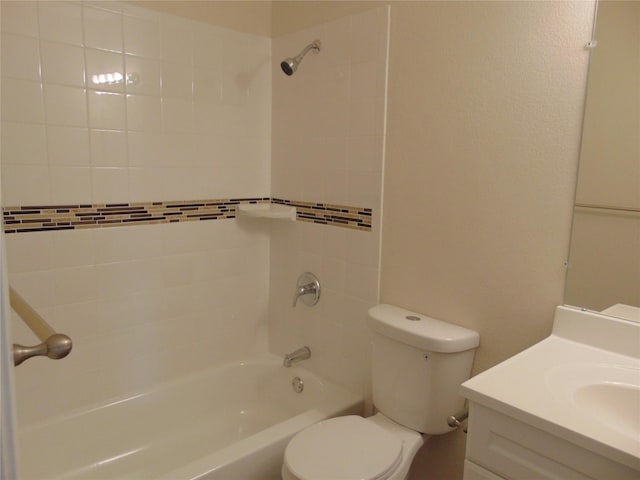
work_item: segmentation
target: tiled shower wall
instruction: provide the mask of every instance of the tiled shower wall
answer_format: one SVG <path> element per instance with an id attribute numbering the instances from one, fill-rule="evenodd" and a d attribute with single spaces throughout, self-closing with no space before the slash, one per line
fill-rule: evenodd
<path id="1" fill-rule="evenodd" d="M 280 354 L 306 344 L 312 348 L 311 369 L 354 390 L 367 392 L 369 375 L 369 335 L 365 324 L 367 309 L 377 302 L 387 47 L 388 10 L 381 8 L 275 39 L 271 40 L 110 2 L 2 2 L 3 206 L 60 206 L 77 205 L 76 213 L 144 202 L 145 209 L 198 199 L 269 198 L 298 205 L 298 222 L 234 219 L 116 227 L 74 225 L 75 230 L 6 234 L 11 282 L 57 329 L 74 338 L 74 353 L 60 363 L 35 358 L 16 371 L 19 416 L 23 425 L 110 398 L 115 398 L 150 385 L 258 351 L 268 350 Z M 318 274 L 324 291 L 317 307 L 290 306 L 296 279 L 304 270 Z M 285 77 L 277 66 L 281 59 L 295 54 L 316 37 L 323 42 L 321 55 L 309 54 L 294 77 Z M 12 324 L 17 342 L 34 344 L 34 338 L 15 317 Z M 91 81 L 120 71 L 128 83 L 99 86 Z M 362 221 L 349 228 L 339 228 L 350 211 L 363 213 Z M 53 393 L 46 400 L 38 393 L 45 389 Z"/>
<path id="2" fill-rule="evenodd" d="M 2 2 L 2 189 L 4 206 L 100 204 L 270 196 L 271 86 L 271 40 L 112 2 Z M 266 349 L 269 271 L 269 227 L 260 222 L 228 219 L 182 223 L 6 234 L 10 283 L 58 330 L 74 338 L 74 351 L 59 363 L 37 358 L 16 369 L 18 413 L 23 425 L 108 398 L 114 398 L 167 379 Z M 15 317 L 12 326 L 16 341 L 29 345 L 37 341 Z M 129 82 L 107 83 L 120 75 Z"/>
<path id="3" fill-rule="evenodd" d="M 270 351 L 281 354 L 305 345 L 311 347 L 312 357 L 306 363 L 323 376 L 365 394 L 369 392 L 369 332 L 366 326 L 367 310 L 378 301 L 381 204 L 389 12 L 387 7 L 381 7 L 273 39 L 274 74 L 273 83 L 272 197 L 292 198 L 336 204 L 353 205 L 372 209 L 371 231 L 329 227 L 303 222 L 273 224 L 271 232 L 271 250 L 269 330 Z M 306 271 L 314 272 L 319 279 L 323 290 L 317 306 L 308 307 L 300 302 L 294 309 L 291 304 L 298 275 Z M 320 54 L 309 53 L 293 76 L 286 77 L 276 65 L 280 60 L 295 55 L 315 38 L 322 41 Z"/>
<path id="4" fill-rule="evenodd" d="M 270 102 L 270 40 L 208 25 L 192 22 L 113 2 L 100 2 L 101 9 L 89 4 L 54 2 L 2 2 L 2 83 L 3 205 L 109 203 L 267 195 L 269 191 Z M 92 77 L 117 73 L 128 79 L 115 84 L 96 83 Z"/>

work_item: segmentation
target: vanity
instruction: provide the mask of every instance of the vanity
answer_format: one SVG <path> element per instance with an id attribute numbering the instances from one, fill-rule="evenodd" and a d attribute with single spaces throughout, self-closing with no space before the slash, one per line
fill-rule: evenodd
<path id="1" fill-rule="evenodd" d="M 571 307 L 561 306 L 556 309 L 552 334 L 537 344 L 462 384 L 461 393 L 470 400 L 470 408 L 464 480 L 524 479 L 528 480 L 567 479 L 636 480 L 640 477 L 640 323 Z"/>

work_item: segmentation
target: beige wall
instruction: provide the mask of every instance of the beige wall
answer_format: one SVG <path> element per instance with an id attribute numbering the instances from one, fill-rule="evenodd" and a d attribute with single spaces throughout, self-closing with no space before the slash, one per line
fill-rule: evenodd
<path id="1" fill-rule="evenodd" d="M 589 38 L 591 3 L 525 2 L 421 2 L 392 7 L 389 85 L 388 138 L 384 193 L 381 282 L 381 299 L 477 330 L 482 338 L 473 370 L 480 372 L 550 334 L 554 307 L 562 302 L 577 160 L 588 55 L 583 46 Z M 461 478 L 465 436 L 459 432 L 432 440 L 414 463 L 413 477 L 448 480 Z"/>
<path id="2" fill-rule="evenodd" d="M 584 44 L 590 38 L 591 2 L 422 2 L 392 6 L 387 155 L 385 183 L 381 287 L 381 299 L 480 331 L 481 340 L 474 371 L 482 371 L 548 335 L 555 306 L 563 302 L 564 270 L 570 227 L 588 57 Z"/>
<path id="3" fill-rule="evenodd" d="M 248 33 L 264 36 L 271 36 L 271 26 L 272 22 L 271 13 L 272 8 L 271 1 L 201 1 L 182 0 L 178 1 L 154 0 L 134 0 L 127 2 L 143 7 L 161 11 L 170 14 L 213 24 Z"/>

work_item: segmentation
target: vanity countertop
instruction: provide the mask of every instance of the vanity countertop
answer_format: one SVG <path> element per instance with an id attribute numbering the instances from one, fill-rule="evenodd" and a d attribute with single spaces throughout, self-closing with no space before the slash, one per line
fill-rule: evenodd
<path id="1" fill-rule="evenodd" d="M 640 471 L 640 324 L 566 307 L 558 307 L 551 336 L 511 358 L 463 383 L 461 391 L 469 400 L 498 411 L 617 462 Z"/>

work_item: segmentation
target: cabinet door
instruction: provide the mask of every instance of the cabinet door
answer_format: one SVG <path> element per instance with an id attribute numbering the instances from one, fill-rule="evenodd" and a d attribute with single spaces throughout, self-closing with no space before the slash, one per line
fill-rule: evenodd
<path id="1" fill-rule="evenodd" d="M 639 472 L 626 466 L 608 459 L 534 427 L 472 402 L 470 408 L 466 459 L 508 479 L 521 480 L 592 480 L 596 479 L 639 480 Z"/>

